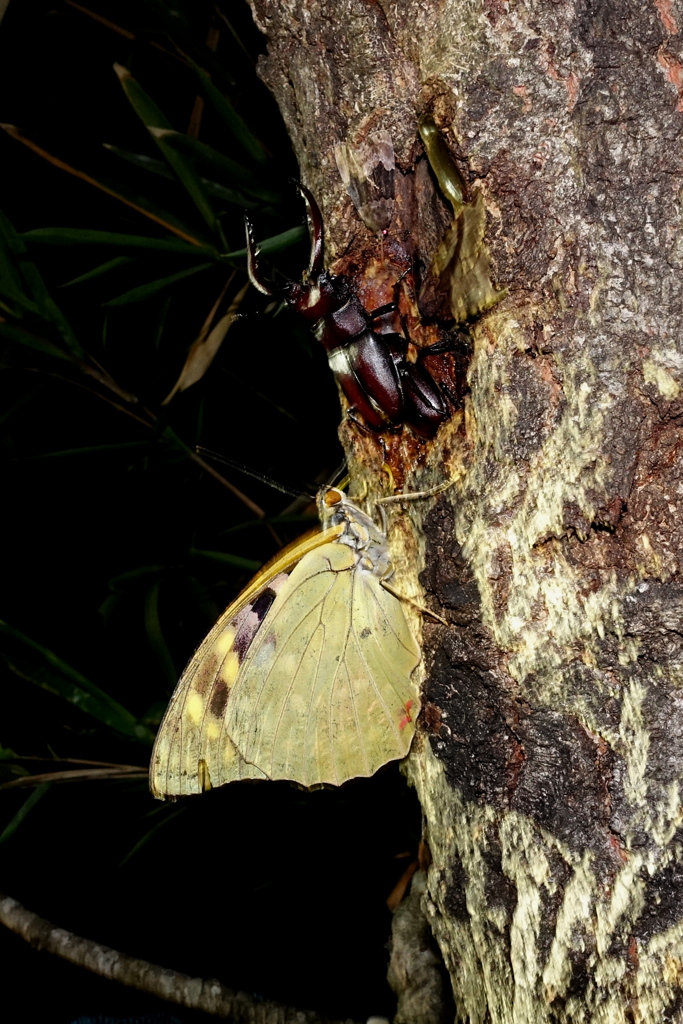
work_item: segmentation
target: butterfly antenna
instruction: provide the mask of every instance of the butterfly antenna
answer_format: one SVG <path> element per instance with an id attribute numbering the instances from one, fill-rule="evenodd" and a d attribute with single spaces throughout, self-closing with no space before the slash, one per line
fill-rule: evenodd
<path id="1" fill-rule="evenodd" d="M 308 494 L 306 488 L 301 488 L 297 490 L 288 487 L 265 474 L 251 469 L 237 461 L 228 458 L 216 452 L 202 446 L 196 446 L 197 453 L 238 471 L 271 487 L 291 497 L 299 498 L 303 495 L 309 499 L 314 501 L 314 496 Z"/>
<path id="2" fill-rule="evenodd" d="M 347 469 L 347 463 L 345 457 L 334 471 L 328 476 L 326 483 L 329 486 L 334 486 L 341 490 L 345 489 L 350 484 L 350 478 Z"/>

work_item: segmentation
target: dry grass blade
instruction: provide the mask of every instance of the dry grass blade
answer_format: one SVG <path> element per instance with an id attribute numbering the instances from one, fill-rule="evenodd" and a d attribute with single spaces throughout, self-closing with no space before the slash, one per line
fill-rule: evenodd
<path id="1" fill-rule="evenodd" d="M 250 286 L 248 281 L 235 296 L 227 311 L 210 330 L 206 330 L 206 324 L 189 350 L 185 363 L 173 388 L 162 404 L 167 405 L 177 393 L 185 390 L 202 379 L 214 360 L 231 326 L 238 318 L 238 310 Z"/>
<path id="2" fill-rule="evenodd" d="M 121 202 L 176 235 L 196 246 L 203 248 L 204 244 L 182 229 L 132 201 L 91 176 L 67 163 L 44 149 L 22 134 L 16 126 L 0 122 L 0 127 L 8 134 L 54 166 L 86 182 Z"/>
<path id="3" fill-rule="evenodd" d="M 53 772 L 46 772 L 34 775 L 23 776 L 0 785 L 0 790 L 36 787 L 45 783 L 54 783 L 115 779 L 146 779 L 148 775 L 147 769 L 124 766 L 118 767 L 75 769 Z"/>
<path id="4" fill-rule="evenodd" d="M 131 41 L 136 40 L 136 34 L 120 26 L 106 18 L 86 8 L 72 0 L 65 0 L 66 4 L 112 31 Z"/>

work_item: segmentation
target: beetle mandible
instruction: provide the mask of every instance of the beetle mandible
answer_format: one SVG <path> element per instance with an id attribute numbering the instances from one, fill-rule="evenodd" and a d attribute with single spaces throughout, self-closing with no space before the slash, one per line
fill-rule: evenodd
<path id="1" fill-rule="evenodd" d="M 311 240 L 310 264 L 301 282 L 290 281 L 278 289 L 263 279 L 250 220 L 245 214 L 248 275 L 253 285 L 266 296 L 284 298 L 293 309 L 311 323 L 313 332 L 327 351 L 329 364 L 349 403 L 350 412 L 359 414 L 370 428 L 378 432 L 405 422 L 419 437 L 431 438 L 450 413 L 439 386 L 421 363 L 408 360 L 408 339 L 395 332 L 381 332 L 373 328 L 381 318 L 396 310 L 396 303 L 390 303 L 370 312 L 366 311 L 345 277 L 332 275 L 324 269 L 324 242 L 322 214 L 311 192 L 299 182 L 298 187 L 306 204 Z"/>

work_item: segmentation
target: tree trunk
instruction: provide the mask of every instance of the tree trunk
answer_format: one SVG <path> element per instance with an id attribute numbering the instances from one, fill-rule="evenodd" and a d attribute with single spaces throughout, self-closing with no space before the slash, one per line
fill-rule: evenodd
<path id="1" fill-rule="evenodd" d="M 323 206 L 330 259 L 351 277 L 364 300 L 369 280 L 397 251 L 427 265 L 451 215 L 431 176 L 417 132 L 418 115 L 431 111 L 468 183 L 484 194 L 493 281 L 509 295 L 470 327 L 474 343 L 464 404 L 428 443 L 404 433 L 374 437 L 346 421 L 342 431 L 354 476 L 386 490 L 385 463 L 408 490 L 452 477 L 452 489 L 393 517 L 391 535 L 405 590 L 416 594 L 419 567 L 426 601 L 450 621 L 448 628 L 424 620 L 425 674 L 421 729 L 408 766 L 424 811 L 424 831 L 432 859 L 422 903 L 450 974 L 458 1019 L 476 1024 L 683 1021 L 683 840 L 680 778 L 683 770 L 683 597 L 679 561 L 683 559 L 680 377 L 683 371 L 682 302 L 680 285 L 683 98 L 683 0 L 277 0 L 251 0 L 255 20 L 269 40 L 260 71 L 280 104 L 306 182 Z M 343 186 L 337 146 L 348 143 L 358 153 L 382 131 L 391 135 L 397 163 L 395 196 L 385 237 L 366 226 Z"/>

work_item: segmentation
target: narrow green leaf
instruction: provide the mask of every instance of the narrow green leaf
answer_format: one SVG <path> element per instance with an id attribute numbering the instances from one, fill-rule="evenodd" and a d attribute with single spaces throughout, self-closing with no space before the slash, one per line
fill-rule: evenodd
<path id="1" fill-rule="evenodd" d="M 56 345 L 47 339 L 42 338 L 22 328 L 0 321 L 0 334 L 12 341 L 26 346 L 32 349 L 62 360 L 69 361 L 73 361 L 71 356 L 62 350 Z"/>
<path id="2" fill-rule="evenodd" d="M 232 189 L 205 178 L 201 179 L 208 195 L 239 207 L 243 210 L 251 210 L 258 209 L 271 211 L 273 206 L 263 206 L 262 202 L 253 198 L 249 198 L 237 189 Z"/>
<path id="3" fill-rule="evenodd" d="M 151 575 L 157 575 L 167 568 L 163 565 L 150 565 L 135 568 L 110 579 L 109 584 L 110 589 L 115 590 L 122 589 L 141 580 L 146 578 Z"/>
<path id="4" fill-rule="evenodd" d="M 241 167 L 244 192 L 237 189 L 230 189 L 213 180 L 200 175 L 200 180 L 207 195 L 215 197 L 247 209 L 255 209 L 261 205 L 253 196 L 265 196 L 264 202 L 282 203 L 282 196 L 277 195 L 277 200 L 267 198 L 277 194 L 254 184 L 253 173 Z M 112 145 L 106 144 L 105 148 L 141 169 L 175 182 L 175 177 L 165 163 L 142 154 L 135 154 L 120 149 Z M 251 194 L 252 198 L 247 198 L 246 191 Z M 188 135 L 180 138 L 189 139 Z M 207 147 L 213 153 L 217 152 Z M 237 168 L 242 166 L 236 163 Z"/>
<path id="5" fill-rule="evenodd" d="M 288 230 L 257 243 L 260 254 L 267 255 L 282 251 L 301 241 L 306 238 L 307 234 L 306 230 L 302 225 Z M 246 248 L 226 253 L 224 258 L 229 259 L 246 258 Z"/>
<path id="6" fill-rule="evenodd" d="M 200 246 L 173 239 L 153 237 L 96 230 L 72 228 L 43 228 L 24 232 L 20 237 L 29 243 L 64 246 L 87 245 L 102 245 L 110 247 L 121 247 L 163 251 L 195 256 L 205 253 L 213 253 L 217 251 L 211 246 Z"/>
<path id="7" fill-rule="evenodd" d="M 58 287 L 64 288 L 90 281 L 122 266 L 135 262 L 135 257 L 119 256 L 99 265 L 87 272 L 62 284 Z"/>
<path id="8" fill-rule="evenodd" d="M 44 797 L 51 787 L 51 783 L 44 782 L 33 790 L 8 824 L 0 834 L 0 845 L 10 839 L 12 835 L 16 832 L 35 805 Z"/>
<path id="9" fill-rule="evenodd" d="M 173 215 L 157 206 L 148 199 L 140 195 L 116 182 L 112 182 L 106 178 L 97 179 L 62 160 L 44 149 L 22 134 L 14 125 L 0 124 L 1 129 L 51 164 L 102 191 L 106 194 L 119 201 L 173 233 L 194 245 L 211 248 L 211 242 L 201 236 L 194 228 L 190 228 Z"/>
<path id="10" fill-rule="evenodd" d="M 190 61 L 205 94 L 207 98 L 242 148 L 255 163 L 262 165 L 266 163 L 268 158 L 262 144 L 253 134 L 227 97 L 214 85 L 210 77 L 194 61 Z"/>
<path id="11" fill-rule="evenodd" d="M 14 260 L 24 285 L 23 291 L 27 291 L 45 319 L 55 326 L 69 350 L 81 358 L 84 352 L 69 323 L 51 296 L 38 269 L 29 256 L 25 244 L 6 216 L 0 210 L 0 233 L 4 241 L 4 246 Z"/>
<path id="12" fill-rule="evenodd" d="M 150 730 L 140 724 L 132 714 L 103 690 L 51 651 L 0 619 L 0 637 L 4 638 L 2 655 L 7 664 L 15 674 L 66 700 L 83 711 L 129 738 L 150 742 L 152 738 Z"/>
<path id="13" fill-rule="evenodd" d="M 37 316 L 41 316 L 41 311 L 37 304 L 28 298 L 21 288 L 16 288 L 14 281 L 7 278 L 0 279 L 0 293 L 8 302 L 12 302 L 23 311 Z M 18 317 L 22 315 L 15 309 L 7 306 L 5 307 L 12 316 Z"/>
<path id="14" fill-rule="evenodd" d="M 104 148 L 110 152 L 141 170 L 166 178 L 168 180 L 176 180 L 169 167 L 162 161 L 144 154 L 138 154 L 123 149 L 112 144 L 104 143 Z"/>
<path id="15" fill-rule="evenodd" d="M 190 268 L 134 288 L 104 303 L 104 308 L 112 308 L 127 305 L 150 298 L 167 289 L 177 282 L 214 266 L 212 263 L 203 263 L 198 266 Z"/>
<path id="16" fill-rule="evenodd" d="M 5 296 L 19 303 L 28 299 L 24 294 L 23 283 L 17 268 L 13 253 L 5 240 L 4 233 L 0 231 L 0 288 Z"/>
<path id="17" fill-rule="evenodd" d="M 131 858 L 153 838 L 158 833 L 160 829 L 186 811 L 187 804 L 172 809 L 170 808 L 159 808 L 159 812 L 165 812 L 164 817 L 159 821 L 150 829 L 137 841 L 118 865 L 119 868 L 127 864 Z"/>
<path id="18" fill-rule="evenodd" d="M 186 17 L 180 6 L 172 2 L 172 0 L 143 0 L 146 6 L 153 12 L 155 19 L 161 22 L 169 33 L 184 33 L 189 31 L 189 25 Z"/>
<path id="19" fill-rule="evenodd" d="M 189 552 L 190 557 L 202 559 L 229 565 L 255 572 L 260 569 L 263 563 L 255 560 L 246 558 L 242 556 L 221 552 L 191 548 Z"/>
<path id="20" fill-rule="evenodd" d="M 165 638 L 161 622 L 159 599 L 162 580 L 158 578 L 153 582 L 146 595 L 144 611 L 145 628 L 147 637 L 155 657 L 158 666 L 170 691 L 174 688 L 178 678 L 178 674 Z"/>
<path id="21" fill-rule="evenodd" d="M 132 441 L 130 442 L 125 442 L 106 444 L 80 448 L 47 452 L 25 457 L 22 461 L 33 461 L 94 454 L 99 456 L 104 453 L 140 449 L 149 449 L 150 445 L 150 441 Z"/>
<path id="22" fill-rule="evenodd" d="M 186 159 L 180 151 L 166 142 L 164 130 L 172 127 L 163 113 L 131 74 L 121 65 L 115 64 L 114 68 L 120 80 L 123 89 L 133 108 L 155 141 L 165 159 L 184 187 L 208 226 L 213 232 L 216 228 L 216 221 L 213 209 L 191 160 Z"/>
<path id="23" fill-rule="evenodd" d="M 245 167 L 236 161 L 224 155 L 205 143 L 173 130 L 163 130 L 163 137 L 167 143 L 215 173 L 223 174 L 247 193 L 266 202 L 277 204 L 283 202 L 283 196 L 265 187 L 255 178 L 254 171 Z"/>
<path id="24" fill-rule="evenodd" d="M 126 96 L 134 109 L 146 127 L 154 126 L 170 128 L 171 124 L 163 113 L 128 70 L 122 65 L 115 63 L 114 68 Z"/>

